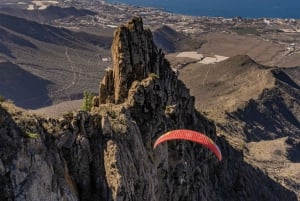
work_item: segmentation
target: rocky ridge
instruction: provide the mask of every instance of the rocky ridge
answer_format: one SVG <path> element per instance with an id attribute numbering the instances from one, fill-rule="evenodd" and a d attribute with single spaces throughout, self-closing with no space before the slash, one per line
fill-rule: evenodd
<path id="1" fill-rule="evenodd" d="M 99 97 L 94 98 L 94 107 L 91 113 L 81 111 L 66 114 L 60 119 L 45 119 L 18 108 L 9 103 L 0 103 L 0 200 L 133 200 L 243 200 L 297 200 L 295 194 L 281 186 L 262 172 L 243 161 L 242 152 L 230 146 L 224 138 L 217 137 L 215 125 L 194 109 L 194 97 L 190 96 L 189 89 L 180 81 L 161 51 L 157 49 L 153 42 L 151 31 L 143 29 L 142 18 L 134 18 L 125 25 L 118 28 L 115 32 L 112 48 L 113 61 L 113 67 L 107 70 L 106 75 L 100 84 L 99 91 Z M 224 159 L 221 163 L 206 149 L 193 143 L 177 141 L 163 144 L 153 151 L 152 146 L 156 138 L 165 132 L 177 128 L 184 128 L 196 130 L 207 134 L 220 146 Z"/>
<path id="2" fill-rule="evenodd" d="M 300 179 L 299 159 L 299 130 L 300 126 L 299 99 L 299 77 L 300 67 L 281 68 L 277 67 L 269 67 L 258 63 L 246 55 L 237 55 L 219 63 L 211 65 L 205 65 L 195 64 L 186 67 L 180 71 L 180 77 L 187 85 L 196 99 L 195 104 L 198 110 L 202 111 L 211 119 L 215 121 L 218 134 L 226 137 L 230 144 L 243 152 L 245 161 L 253 166 L 258 167 L 273 179 L 284 186 L 297 194 L 300 199 L 299 183 Z"/>
<path id="3" fill-rule="evenodd" d="M 227 122 L 231 122 L 231 125 L 238 125 L 233 130 L 233 126 L 227 127 L 225 123 L 222 127 L 224 131 L 230 133 L 234 136 L 238 137 L 246 142 L 244 149 L 245 157 L 248 162 L 254 166 L 259 167 L 271 177 L 297 194 L 300 199 L 300 187 L 299 183 L 300 179 L 300 170 L 299 172 L 300 160 L 300 112 L 299 108 L 300 104 L 299 100 L 300 96 L 299 77 L 300 67 L 294 67 L 292 68 L 275 68 L 270 70 L 274 78 L 274 86 L 268 89 L 264 89 L 257 99 L 252 99 L 243 107 L 238 109 L 234 112 L 228 113 Z"/>

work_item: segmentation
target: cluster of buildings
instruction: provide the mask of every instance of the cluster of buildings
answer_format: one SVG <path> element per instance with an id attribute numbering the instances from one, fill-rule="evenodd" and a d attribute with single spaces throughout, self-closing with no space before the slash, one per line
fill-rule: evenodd
<path id="1" fill-rule="evenodd" d="M 99 13 L 95 16 L 83 17 L 80 19 L 74 19 L 73 23 L 84 25 L 89 25 L 113 28 L 128 21 L 128 20 L 134 16 L 141 16 L 144 21 L 144 25 L 153 28 L 163 25 L 166 25 L 180 32 L 188 34 L 194 34 L 217 31 L 227 31 L 232 28 L 241 26 L 248 27 L 254 27 L 260 30 L 271 30 L 273 29 L 293 31 L 300 30 L 300 20 L 292 19 L 263 18 L 253 19 L 237 17 L 233 18 L 214 17 L 196 16 L 189 16 L 171 13 L 157 8 L 141 7 L 123 4 L 111 4 L 101 0 L 65 0 L 61 0 L 60 6 L 74 6 L 78 8 L 88 9 Z"/>
<path id="2" fill-rule="evenodd" d="M 244 18 L 238 17 L 232 18 L 197 16 L 189 16 L 167 12 L 161 9 L 146 7 L 141 7 L 123 4 L 112 4 L 102 0 L 65 0 L 45 1 L 27 0 L 26 4 L 42 5 L 40 4 L 51 5 L 51 1 L 55 5 L 63 7 L 73 7 L 95 11 L 97 14 L 93 16 L 71 17 L 57 20 L 54 25 L 72 29 L 76 29 L 87 28 L 97 30 L 100 26 L 101 28 L 114 29 L 119 25 L 125 23 L 134 16 L 141 16 L 144 22 L 144 26 L 154 29 L 162 25 L 166 25 L 179 32 L 194 36 L 211 32 L 230 32 L 236 28 L 246 28 L 255 30 L 257 33 L 266 34 L 266 40 L 274 40 L 278 37 L 268 38 L 267 33 L 276 33 L 281 32 L 287 34 L 294 34 L 293 38 L 300 38 L 294 36 L 300 36 L 300 19 L 259 18 Z M 296 39 L 295 41 L 288 41 L 290 49 L 298 49 L 298 43 L 300 44 Z"/>

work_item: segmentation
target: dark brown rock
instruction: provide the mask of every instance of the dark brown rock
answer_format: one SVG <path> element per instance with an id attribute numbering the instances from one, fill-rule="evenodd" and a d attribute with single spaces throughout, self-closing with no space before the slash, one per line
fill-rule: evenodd
<path id="1" fill-rule="evenodd" d="M 144 30 L 141 18 L 136 17 L 130 21 L 125 25 L 123 25 L 116 29 L 112 47 L 113 71 L 107 71 L 107 75 L 100 86 L 100 103 L 106 103 L 105 98 L 109 95 L 113 95 L 113 99 L 108 102 L 120 103 L 124 102 L 127 97 L 129 88 L 130 88 L 133 81 L 142 79 L 148 76 L 149 73 L 158 73 L 164 57 L 162 53 L 155 47 L 150 30 Z"/>

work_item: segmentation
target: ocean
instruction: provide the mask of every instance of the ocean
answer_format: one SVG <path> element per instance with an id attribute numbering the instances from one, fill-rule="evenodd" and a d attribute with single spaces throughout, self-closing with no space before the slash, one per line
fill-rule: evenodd
<path id="1" fill-rule="evenodd" d="M 107 2 L 114 3 L 124 3 L 132 5 L 159 8 L 169 12 L 187 15 L 198 16 L 210 16 L 231 18 L 235 17 L 252 18 L 291 18 L 300 19 L 300 0 L 106 0 Z"/>

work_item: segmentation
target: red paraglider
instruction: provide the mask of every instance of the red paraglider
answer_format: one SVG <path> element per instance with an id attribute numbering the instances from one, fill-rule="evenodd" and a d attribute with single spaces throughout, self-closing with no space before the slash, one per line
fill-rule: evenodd
<path id="1" fill-rule="evenodd" d="M 207 148 L 214 153 L 219 160 L 220 161 L 222 160 L 222 156 L 221 152 L 219 148 L 212 140 L 212 139 L 205 135 L 201 133 L 195 131 L 183 129 L 179 129 L 181 130 L 174 130 L 170 131 L 163 135 L 159 137 L 156 141 L 154 145 L 154 149 L 155 148 L 161 143 L 171 140 L 186 140 L 198 143 L 202 145 Z"/>

